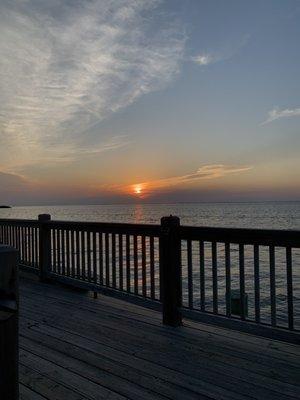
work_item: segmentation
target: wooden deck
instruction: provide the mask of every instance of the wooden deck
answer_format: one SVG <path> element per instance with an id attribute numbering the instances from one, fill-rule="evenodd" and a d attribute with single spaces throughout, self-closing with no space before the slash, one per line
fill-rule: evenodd
<path id="1" fill-rule="evenodd" d="M 300 369 L 299 346 L 256 337 L 185 320 L 182 328 L 171 328 L 162 326 L 160 313 L 104 296 L 99 296 L 97 301 L 87 294 L 56 285 L 44 284 L 27 277 L 21 277 L 20 286 L 20 399 L 40 400 L 45 399 L 62 400 L 107 399 L 111 400 L 132 399 L 138 400 L 145 399 L 260 399 L 269 400 L 300 399 Z"/>

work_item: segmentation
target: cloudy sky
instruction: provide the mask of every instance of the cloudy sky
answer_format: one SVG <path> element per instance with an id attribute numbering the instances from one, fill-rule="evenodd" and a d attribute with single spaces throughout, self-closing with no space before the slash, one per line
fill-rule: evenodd
<path id="1" fill-rule="evenodd" d="M 0 203 L 25 204 L 99 203 L 104 202 L 161 201 L 300 200 L 300 48 L 300 2 L 296 0 L 254 0 L 250 2 L 237 0 L 0 0 Z"/>

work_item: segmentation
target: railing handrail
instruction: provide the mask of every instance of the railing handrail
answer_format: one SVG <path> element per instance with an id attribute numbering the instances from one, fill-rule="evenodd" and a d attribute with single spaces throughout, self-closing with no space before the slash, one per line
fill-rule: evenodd
<path id="1" fill-rule="evenodd" d="M 287 247 L 300 248 L 300 230 L 290 229 L 272 229 L 250 228 L 235 228 L 221 227 L 199 226 L 180 225 L 177 229 L 182 240 L 195 240 L 212 241 L 226 243 L 252 245 Z M 43 225 L 52 228 L 70 228 L 74 230 L 86 229 L 95 230 L 101 230 L 102 232 L 132 234 L 139 234 L 160 236 L 162 232 L 162 227 L 158 224 L 132 223 L 120 223 L 84 221 L 51 220 L 49 221 L 42 221 Z M 5 219 L 1 218 L 0 223 L 20 224 L 39 226 L 41 222 L 37 220 L 27 219 Z"/>
<path id="2" fill-rule="evenodd" d="M 251 245 L 271 246 L 300 248 L 300 230 L 289 230 L 246 228 L 230 228 L 208 227 L 204 226 L 200 227 L 194 226 L 186 226 L 182 225 L 178 228 L 181 239 L 186 240 L 195 240 L 212 241 L 224 243 L 248 244 Z"/>
<path id="3" fill-rule="evenodd" d="M 38 220 L 34 219 L 9 219 L 11 218 L 3 219 L 4 218 L 0 219 L 0 224 L 9 224 L 13 225 L 20 224 L 27 224 L 25 225 L 31 224 L 35 226 L 37 226 L 41 223 Z"/>
<path id="4" fill-rule="evenodd" d="M 157 224 L 128 223 L 95 222 L 93 221 L 71 221 L 59 220 L 41 221 L 26 219 L 0 219 L 0 224 L 2 223 L 6 224 L 6 223 L 15 225 L 18 224 L 22 224 L 39 226 L 41 223 L 45 226 L 49 226 L 51 228 L 70 228 L 74 230 L 87 229 L 94 231 L 101 230 L 103 233 L 107 232 L 112 233 L 137 234 L 152 235 L 159 236 L 161 230 L 161 226 Z"/>

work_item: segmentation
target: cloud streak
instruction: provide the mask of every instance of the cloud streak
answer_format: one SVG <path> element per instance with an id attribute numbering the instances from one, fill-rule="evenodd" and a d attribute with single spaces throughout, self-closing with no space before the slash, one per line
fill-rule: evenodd
<path id="1" fill-rule="evenodd" d="M 195 63 L 201 66 L 204 66 L 212 63 L 216 61 L 215 60 L 213 56 L 209 54 L 200 54 L 191 58 Z"/>
<path id="2" fill-rule="evenodd" d="M 246 46 L 250 39 L 250 35 L 245 35 L 240 38 L 232 38 L 228 43 L 224 43 L 217 48 L 213 50 L 201 52 L 196 55 L 191 57 L 191 61 L 202 67 L 207 65 L 214 64 L 218 62 L 230 59 L 234 56 L 245 46 Z"/>
<path id="3" fill-rule="evenodd" d="M 183 55 L 185 40 L 180 27 L 168 21 L 159 9 L 160 2 L 156 0 L 99 0 L 68 2 L 60 0 L 48 2 L 5 0 L 0 4 L 0 82 L 1 86 L 0 101 L 0 141 L 19 155 L 5 160 L 12 165 L 20 160 L 40 158 L 46 147 L 48 155 L 56 159 L 56 152 L 62 153 L 65 148 L 80 149 L 88 134 L 88 130 L 111 114 L 131 104 L 144 94 L 161 89 L 171 81 L 178 72 Z M 3 151 L 2 158 L 6 156 Z"/>
<path id="4" fill-rule="evenodd" d="M 260 124 L 263 125 L 264 125 L 279 119 L 284 118 L 288 118 L 293 117 L 300 116 L 300 108 L 288 109 L 284 109 L 280 110 L 279 108 L 274 108 L 268 112 L 268 116 L 266 120 Z"/>
<path id="5" fill-rule="evenodd" d="M 200 181 L 205 180 L 215 179 L 223 177 L 227 175 L 241 173 L 245 172 L 253 168 L 252 166 L 238 166 L 232 165 L 215 164 L 211 165 L 206 165 L 202 166 L 195 172 L 190 174 L 161 179 L 152 181 L 139 183 L 125 187 L 126 192 L 139 194 L 144 195 L 150 194 L 157 191 L 162 190 L 167 190 L 171 188 L 177 187 L 181 189 L 183 186 L 191 184 L 199 184 Z"/>

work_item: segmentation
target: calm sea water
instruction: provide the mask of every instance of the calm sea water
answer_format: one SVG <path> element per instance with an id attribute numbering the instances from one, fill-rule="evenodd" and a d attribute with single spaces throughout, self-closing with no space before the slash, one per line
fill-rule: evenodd
<path id="1" fill-rule="evenodd" d="M 224 203 L 178 204 L 147 204 L 125 205 L 95 205 L 73 206 L 49 206 L 15 207 L 11 209 L 0 209 L 0 218 L 15 218 L 36 219 L 39 213 L 49 213 L 56 220 L 114 222 L 143 223 L 159 223 L 161 217 L 172 214 L 179 216 L 183 225 L 230 227 L 275 229 L 289 229 L 300 230 L 300 202 L 269 202 L 267 203 Z M 276 303 L 278 320 L 282 326 L 287 326 L 287 301 L 285 251 L 283 248 L 276 248 Z M 269 260 L 268 248 L 260 245 L 260 270 L 261 312 L 262 320 L 270 323 L 270 293 Z M 254 319 L 254 291 L 253 246 L 245 246 L 245 288 L 248 296 L 249 312 L 249 317 Z M 293 273 L 295 326 L 300 329 L 300 249 L 293 249 Z M 225 268 L 224 245 L 218 243 L 218 293 L 221 312 L 225 312 Z M 211 243 L 205 243 L 205 264 L 206 306 L 208 310 L 212 310 L 212 282 Z M 193 250 L 193 278 L 194 306 L 199 308 L 200 300 L 199 255 L 198 243 L 194 243 Z M 239 273 L 238 246 L 231 245 L 231 268 L 232 290 L 239 290 Z M 187 304 L 187 257 L 186 243 L 183 242 L 182 249 L 183 273 L 183 291 L 184 303 Z M 158 278 L 158 266 L 155 272 Z"/>
<path id="2" fill-rule="evenodd" d="M 282 202 L 270 203 L 218 203 L 172 204 L 147 204 L 125 205 L 95 205 L 73 206 L 45 206 L 15 207 L 11 209 L 0 209 L 0 218 L 19 218 L 36 219 L 38 214 L 45 213 L 50 213 L 53 219 L 61 220 L 84 221 L 115 222 L 144 223 L 159 223 L 161 217 L 170 214 L 179 216 L 181 219 L 181 224 L 189 225 L 231 227 L 286 229 L 296 229 L 300 230 L 300 202 Z"/>

